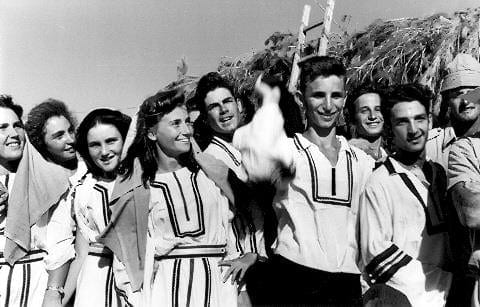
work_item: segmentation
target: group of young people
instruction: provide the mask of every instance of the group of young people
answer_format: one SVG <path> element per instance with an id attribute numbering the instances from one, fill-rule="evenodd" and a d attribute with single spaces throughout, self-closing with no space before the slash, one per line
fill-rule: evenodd
<path id="1" fill-rule="evenodd" d="M 160 91 L 140 104 L 135 120 L 118 111 L 103 108 L 91 111 L 78 126 L 63 101 L 49 99 L 30 110 L 24 125 L 22 108 L 8 96 L 0 96 L 0 302 L 4 306 L 168 306 L 249 306 L 278 305 L 364 306 L 462 306 L 478 304 L 478 274 L 480 259 L 474 234 L 480 222 L 478 211 L 480 184 L 478 89 L 480 85 L 480 64 L 469 55 L 459 54 L 449 66 L 449 72 L 442 84 L 442 128 L 432 129 L 432 91 L 419 84 L 401 84 L 382 89 L 371 84 L 346 91 L 346 69 L 339 59 L 326 56 L 311 57 L 300 62 L 301 73 L 297 92 L 291 97 L 285 89 L 259 79 L 255 87 L 260 96 L 259 108 L 247 123 L 244 102 L 238 99 L 236 88 L 215 71 L 200 78 L 193 98 L 195 109 L 188 108 L 182 90 Z M 285 111 L 285 101 L 303 106 L 306 125 L 291 125 L 293 113 Z M 339 119 L 344 114 L 350 129 L 340 132 Z"/>

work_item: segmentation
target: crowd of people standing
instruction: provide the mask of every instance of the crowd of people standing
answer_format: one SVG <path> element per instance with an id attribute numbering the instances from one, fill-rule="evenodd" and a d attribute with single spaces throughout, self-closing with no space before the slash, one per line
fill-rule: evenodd
<path id="1" fill-rule="evenodd" d="M 102 108 L 90 111 L 78 125 L 65 103 L 51 98 L 32 108 L 23 122 L 23 108 L 7 95 L 0 96 L 0 303 L 4 306 L 297 306 L 479 306 L 480 246 L 475 234 L 480 224 L 480 64 L 468 54 L 460 54 L 450 63 L 441 87 L 442 105 L 438 119 L 431 116 L 433 93 L 426 87 L 417 83 L 382 86 L 372 83 L 346 90 L 346 68 L 339 59 L 327 56 L 309 57 L 299 63 L 301 71 L 297 93 L 290 94 L 283 83 L 260 77 L 255 86 L 260 98 L 259 107 L 250 119 L 244 116 L 246 105 L 237 95 L 237 86 L 215 71 L 202 76 L 198 82 L 192 102 L 187 103 L 182 89 L 161 91 L 142 102 L 134 120 L 120 111 Z M 285 103 L 300 107 L 297 112 L 286 112 Z M 347 130 L 338 125 L 343 115 L 347 122 Z"/>

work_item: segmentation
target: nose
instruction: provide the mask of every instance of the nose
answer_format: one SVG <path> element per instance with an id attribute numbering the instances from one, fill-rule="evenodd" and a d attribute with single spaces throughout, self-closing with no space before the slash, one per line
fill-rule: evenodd
<path id="1" fill-rule="evenodd" d="M 326 95 L 325 98 L 324 110 L 327 111 L 331 111 L 333 108 L 333 104 L 332 99 L 330 95 Z"/>
<path id="2" fill-rule="evenodd" d="M 193 134 L 192 129 L 192 128 L 189 124 L 185 122 L 186 123 L 181 124 L 180 129 L 180 133 L 184 135 L 189 135 L 189 136 Z"/>
<path id="3" fill-rule="evenodd" d="M 368 119 L 371 120 L 375 120 L 377 117 L 375 112 L 371 111 L 369 111 L 368 115 Z"/>
<path id="4" fill-rule="evenodd" d="M 12 137 L 18 136 L 18 132 L 17 131 L 13 126 L 9 126 L 8 131 L 7 131 L 9 136 Z"/>
<path id="5" fill-rule="evenodd" d="M 109 150 L 107 145 L 103 144 L 101 148 L 101 155 L 104 156 L 108 155 Z"/>
<path id="6" fill-rule="evenodd" d="M 75 141 L 75 137 L 73 133 L 67 133 L 66 136 L 66 140 L 67 144 L 73 144 Z"/>
<path id="7" fill-rule="evenodd" d="M 228 111 L 227 106 L 226 108 L 226 104 L 222 103 L 220 105 L 220 113 L 224 113 Z"/>
<path id="8" fill-rule="evenodd" d="M 407 132 L 410 134 L 416 134 L 418 130 L 418 127 L 414 120 L 413 120 L 411 121 L 410 121 L 408 125 Z"/>

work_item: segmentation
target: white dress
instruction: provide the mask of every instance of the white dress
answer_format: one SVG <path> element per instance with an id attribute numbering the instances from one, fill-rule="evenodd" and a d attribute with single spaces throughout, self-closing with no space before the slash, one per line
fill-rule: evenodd
<path id="1" fill-rule="evenodd" d="M 36 224 L 31 229 L 31 250 L 23 257 L 17 261 L 13 267 L 8 265 L 3 255 L 6 239 L 4 235 L 6 219 L 6 214 L 0 214 L 0 306 L 41 306 L 42 304 L 48 279 L 48 274 L 46 270 L 55 269 L 59 267 L 73 257 L 69 248 L 73 240 L 73 236 L 62 236 L 62 242 L 59 242 L 55 249 L 49 249 L 50 241 L 54 241 L 57 237 L 53 234 L 65 233 L 70 231 L 70 227 L 64 228 L 58 222 L 68 219 L 69 213 L 62 210 L 57 210 L 57 207 L 53 207 L 47 214 L 44 214 Z M 10 173 L 5 175 L 0 175 L 0 182 L 7 188 L 10 194 L 15 177 L 15 173 Z"/>
<path id="2" fill-rule="evenodd" d="M 222 282 L 222 268 L 218 266 L 218 262 L 227 256 L 234 257 L 234 249 L 228 242 L 230 227 L 230 220 L 233 216 L 229 209 L 228 199 L 223 195 L 218 187 L 207 177 L 203 171 L 192 172 L 185 167 L 174 172 L 157 174 L 154 181 L 150 183 L 151 195 L 148 224 L 147 253 L 146 257 L 144 290 L 146 306 L 237 306 L 237 300 L 236 286 Z"/>
<path id="3" fill-rule="evenodd" d="M 115 274 L 126 274 L 123 266 L 114 256 L 112 252 L 101 244 L 97 242 L 96 238 L 104 229 L 109 222 L 111 213 L 109 206 L 109 198 L 113 190 L 114 182 L 99 181 L 88 174 L 84 181 L 76 187 L 73 197 L 73 207 L 78 229 L 89 243 L 89 251 L 83 263 L 77 280 L 77 284 L 75 300 L 75 306 L 128 306 L 132 305 L 132 294 L 128 284 L 121 287 L 117 284 Z"/>

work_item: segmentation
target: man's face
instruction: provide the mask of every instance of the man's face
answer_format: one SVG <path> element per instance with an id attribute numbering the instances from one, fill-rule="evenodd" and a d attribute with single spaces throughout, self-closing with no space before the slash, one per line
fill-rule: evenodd
<path id="1" fill-rule="evenodd" d="M 394 143 L 398 149 L 408 152 L 416 152 L 423 151 L 425 146 L 428 135 L 429 117 L 425 108 L 421 103 L 415 100 L 416 101 L 408 101 L 396 103 L 390 112 L 391 126 L 392 124 L 393 139 Z"/>
<path id="2" fill-rule="evenodd" d="M 205 106 L 207 113 L 207 122 L 211 129 L 216 133 L 229 135 L 234 133 L 240 123 L 241 116 L 241 106 L 240 102 L 236 100 L 228 89 L 221 87 L 209 92 L 204 99 Z"/>
<path id="3" fill-rule="evenodd" d="M 335 126 L 344 106 L 345 89 L 344 88 L 344 78 L 334 75 L 326 77 L 320 76 L 307 84 L 305 88 L 305 92 L 303 98 L 306 108 L 306 112 L 308 124 L 310 127 L 323 129 L 329 129 Z"/>
<path id="4" fill-rule="evenodd" d="M 382 133 L 383 129 L 384 120 L 383 116 L 381 112 L 381 100 L 379 95 L 375 93 L 367 93 L 358 97 L 355 102 L 355 114 L 354 114 L 356 126 L 357 133 L 359 136 L 370 137 L 377 137 Z"/>
<path id="5" fill-rule="evenodd" d="M 459 122 L 464 122 L 466 123 L 475 121 L 479 117 L 480 113 L 480 105 L 475 102 L 471 102 L 458 97 L 463 94 L 467 93 L 476 88 L 474 87 L 461 87 L 463 88 L 453 89 L 446 94 L 447 98 L 448 104 L 450 108 L 450 116 L 455 120 Z"/>

